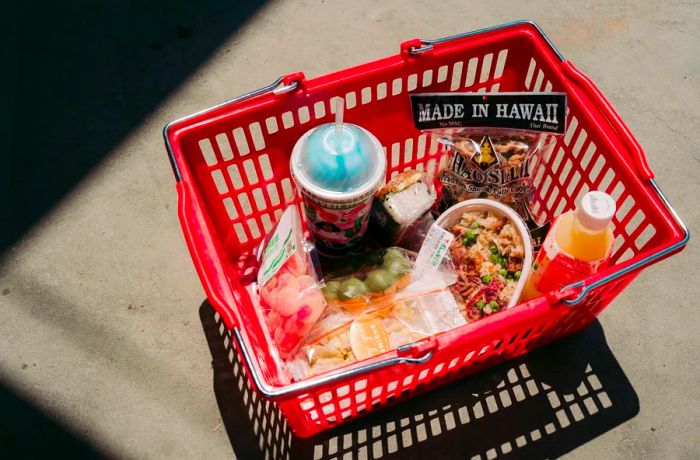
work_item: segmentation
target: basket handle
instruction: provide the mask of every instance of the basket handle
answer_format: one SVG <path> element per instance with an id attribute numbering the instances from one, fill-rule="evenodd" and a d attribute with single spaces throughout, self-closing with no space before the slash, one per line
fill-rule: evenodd
<path id="1" fill-rule="evenodd" d="M 650 180 L 655 176 L 649 165 L 642 148 L 629 129 L 604 95 L 590 79 L 573 65 L 572 61 L 567 61 L 540 27 L 532 21 L 526 20 L 520 20 L 496 26 L 476 30 L 456 35 L 429 40 L 425 39 L 414 39 L 406 41 L 401 44 L 401 55 L 406 58 L 433 50 L 435 46 L 473 36 L 502 30 L 515 27 L 527 27 L 535 31 L 543 39 L 560 62 L 565 74 L 590 97 L 600 102 L 599 109 L 604 117 L 625 145 L 632 153 L 632 159 L 639 174 L 645 180 Z"/>
<path id="2" fill-rule="evenodd" d="M 595 99 L 598 103 L 598 108 L 610 127 L 614 130 L 625 146 L 631 153 L 631 157 L 638 174 L 652 189 L 664 205 L 681 231 L 677 241 L 635 262 L 621 268 L 587 285 L 582 281 L 564 286 L 557 294 L 561 297 L 560 301 L 564 304 L 571 306 L 581 303 L 591 291 L 635 271 L 640 270 L 671 254 L 681 250 L 688 243 L 690 236 L 688 229 L 654 179 L 654 174 L 649 165 L 644 151 L 627 126 L 597 86 L 570 61 L 562 61 L 562 68 L 571 81 L 580 88 L 589 97 Z"/>
<path id="3" fill-rule="evenodd" d="M 177 119 L 166 124 L 163 130 L 164 141 L 169 157 L 175 178 L 178 183 L 182 180 L 182 176 L 179 156 L 173 147 L 171 141 L 171 131 L 173 131 L 175 126 L 185 121 L 189 121 L 198 117 L 209 115 L 213 112 L 222 108 L 248 100 L 255 97 L 270 93 L 277 95 L 281 95 L 292 92 L 299 88 L 303 87 L 305 80 L 305 76 L 302 71 L 282 76 L 266 86 L 256 89 L 232 99 L 190 115 Z"/>
<path id="4" fill-rule="evenodd" d="M 206 231 L 209 226 L 200 202 L 191 187 L 188 180 L 182 181 L 184 173 L 187 179 L 188 174 L 178 146 L 170 140 L 177 137 L 177 127 L 180 123 L 202 117 L 222 108 L 269 93 L 279 96 L 290 93 L 303 86 L 305 78 L 304 73 L 298 72 L 280 77 L 268 85 L 249 92 L 230 100 L 201 111 L 167 123 L 163 129 L 163 138 L 176 181 L 178 196 L 178 211 L 186 241 L 194 264 L 208 298 L 214 308 L 220 315 L 229 329 L 235 328 L 237 320 L 233 309 L 235 294 L 225 276 L 226 270 L 220 265 L 223 258 L 218 255 L 215 243 L 211 237 L 212 231 Z"/>
<path id="5" fill-rule="evenodd" d="M 599 279 L 588 285 L 581 281 L 562 287 L 557 294 L 560 298 L 558 300 L 567 305 L 572 306 L 582 302 L 590 291 L 602 286 L 636 270 L 640 270 L 665 257 L 679 251 L 686 245 L 689 240 L 690 236 L 689 230 L 670 203 L 668 199 L 653 179 L 649 179 L 649 183 L 671 214 L 676 223 L 680 228 L 682 232 L 682 237 L 676 242 L 669 245 L 664 248 L 607 275 Z M 580 292 L 576 293 L 580 288 Z"/>
<path id="6" fill-rule="evenodd" d="M 254 384 L 259 393 L 267 399 L 286 399 L 313 389 L 360 376 L 376 370 L 397 364 L 408 364 L 413 365 L 426 363 L 431 359 L 437 344 L 434 339 L 428 339 L 410 344 L 397 348 L 398 356 L 376 361 L 360 366 L 323 376 L 316 377 L 287 385 L 283 388 L 275 388 L 266 384 L 252 352 L 239 327 L 233 327 L 232 333 Z"/>
<path id="7" fill-rule="evenodd" d="M 517 20 L 511 22 L 470 31 L 454 35 L 433 39 L 414 39 L 403 42 L 400 47 L 402 56 L 406 57 L 411 56 L 416 56 L 422 53 L 433 50 L 435 46 L 470 37 L 483 34 L 502 31 L 511 28 L 524 27 L 532 30 L 539 35 L 547 44 L 560 61 L 564 61 L 564 58 L 538 24 L 531 20 Z"/>
<path id="8" fill-rule="evenodd" d="M 609 126 L 612 127 L 622 141 L 632 154 L 632 158 L 638 173 L 644 181 L 649 180 L 654 178 L 654 174 L 649 165 L 645 154 L 641 146 L 622 119 L 602 92 L 593 82 L 593 81 L 576 67 L 572 62 L 567 60 L 562 63 L 562 68 L 568 77 L 586 93 L 591 98 L 598 102 L 597 106 L 607 121 Z"/>

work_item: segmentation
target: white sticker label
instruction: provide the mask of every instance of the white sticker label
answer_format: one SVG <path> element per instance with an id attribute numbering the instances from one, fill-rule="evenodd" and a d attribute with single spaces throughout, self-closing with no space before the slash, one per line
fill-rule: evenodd
<path id="1" fill-rule="evenodd" d="M 280 269 L 296 250 L 295 239 L 293 233 L 293 213 L 296 210 L 292 207 L 288 207 L 281 217 L 279 222 L 275 230 L 263 252 L 261 265 L 258 277 L 258 284 L 263 287 Z"/>
<path id="2" fill-rule="evenodd" d="M 414 273 L 414 279 L 419 279 L 429 274 L 437 272 L 444 259 L 449 253 L 449 248 L 455 237 L 452 233 L 434 224 L 433 224 L 430 229 L 416 258 Z"/>

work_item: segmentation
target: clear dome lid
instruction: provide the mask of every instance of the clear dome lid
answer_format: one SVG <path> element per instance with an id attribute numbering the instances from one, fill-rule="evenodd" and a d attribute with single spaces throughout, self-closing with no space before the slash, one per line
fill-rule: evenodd
<path id="1" fill-rule="evenodd" d="M 380 143 L 371 133 L 359 126 L 347 123 L 327 123 L 314 128 L 302 136 L 294 147 L 291 160 L 291 168 L 296 180 L 303 189 L 321 197 L 338 197 L 349 198 L 358 197 L 373 193 L 384 181 L 386 169 L 386 156 Z"/>

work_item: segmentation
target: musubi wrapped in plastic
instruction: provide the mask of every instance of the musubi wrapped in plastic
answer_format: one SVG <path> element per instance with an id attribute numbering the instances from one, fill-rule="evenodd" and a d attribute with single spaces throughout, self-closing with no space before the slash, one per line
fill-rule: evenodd
<path id="1" fill-rule="evenodd" d="M 408 170 L 398 174 L 376 192 L 371 213 L 371 220 L 377 232 L 377 237 L 383 244 L 402 246 L 411 249 L 419 245 L 422 235 L 434 221 L 429 211 L 435 202 L 436 196 L 431 177 L 427 176 L 423 171 Z"/>

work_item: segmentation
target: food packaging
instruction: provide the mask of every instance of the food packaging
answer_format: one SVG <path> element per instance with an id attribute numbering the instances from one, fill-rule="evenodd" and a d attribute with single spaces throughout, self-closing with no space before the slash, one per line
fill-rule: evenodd
<path id="1" fill-rule="evenodd" d="M 425 337 L 466 324 L 455 299 L 448 288 L 457 281 L 453 265 L 447 256 L 447 249 L 452 238 L 449 232 L 435 226 L 429 232 L 418 254 L 396 247 L 352 257 L 347 256 L 340 261 L 346 269 L 340 273 L 329 275 L 325 281 L 324 294 L 328 305 L 323 315 L 305 341 L 300 353 L 288 363 L 289 374 L 295 379 L 300 379 L 371 357 Z"/>
<path id="2" fill-rule="evenodd" d="M 421 235 L 433 221 L 429 211 L 434 205 L 436 198 L 432 178 L 426 176 L 425 172 L 414 170 L 408 170 L 398 174 L 376 192 L 371 212 L 371 222 L 377 238 L 382 244 L 406 247 L 410 249 L 420 245 Z"/>
<path id="3" fill-rule="evenodd" d="M 431 292 L 443 289 L 456 281 L 456 275 L 448 259 L 443 260 L 430 272 L 430 276 L 415 276 L 416 268 L 417 254 L 402 248 L 392 247 L 386 249 L 367 252 L 357 255 L 347 256 L 339 261 L 344 268 L 340 271 L 327 273 L 323 293 L 328 304 L 327 313 L 331 314 L 337 311 L 345 315 L 355 315 L 369 312 L 393 303 L 424 295 Z"/>
<path id="4" fill-rule="evenodd" d="M 312 335 L 305 343 L 296 357 L 288 363 L 287 368 L 294 380 L 300 380 L 310 376 L 329 371 L 369 358 L 467 323 L 459 313 L 458 306 L 448 289 L 441 291 L 403 301 L 395 302 L 378 309 L 352 317 L 345 317 L 343 321 L 335 321 L 329 317 L 322 319 L 319 323 L 322 331 Z"/>
<path id="5" fill-rule="evenodd" d="M 325 309 L 326 301 L 321 290 L 320 276 L 316 268 L 318 264 L 313 260 L 313 246 L 304 239 L 300 218 L 296 207 L 292 205 L 285 210 L 276 226 L 267 236 L 258 248 L 260 263 L 257 278 L 261 304 L 270 335 L 282 360 L 287 359 L 294 354 L 301 342 L 308 334 Z"/>
<path id="6" fill-rule="evenodd" d="M 444 229 L 452 231 L 466 213 L 480 213 L 489 212 L 496 216 L 506 220 L 512 226 L 509 230 L 514 229 L 522 242 L 523 248 L 522 266 L 511 296 L 505 308 L 510 308 L 517 304 L 530 272 L 533 261 L 533 248 L 526 224 L 520 216 L 511 208 L 497 201 L 485 199 L 474 199 L 464 201 L 449 208 L 437 219 L 436 224 Z M 491 242 L 491 239 L 496 239 L 502 234 L 487 230 L 489 223 L 484 221 L 485 226 L 480 226 L 478 222 L 473 231 L 477 245 L 485 244 L 490 248 L 499 248 L 500 244 Z M 479 268 L 485 268 L 487 264 L 491 264 L 490 268 L 497 268 L 501 254 L 497 253 L 488 255 L 490 259 L 483 260 L 482 249 L 475 246 L 473 251 L 478 259 Z M 460 281 L 452 287 L 453 293 L 463 283 L 468 285 L 480 283 L 472 277 L 464 274 L 462 267 L 454 266 Z M 450 250 L 454 260 L 453 249 L 460 244 L 458 236 L 451 246 Z M 482 229 L 484 229 L 483 238 L 481 235 Z M 482 284 L 486 285 L 490 283 L 485 283 L 481 280 Z M 477 318 L 471 317 L 472 320 Z"/>
<path id="7" fill-rule="evenodd" d="M 438 215 L 450 207 L 466 199 L 487 198 L 504 203 L 516 210 L 525 221 L 537 246 L 543 241 L 549 227 L 544 215 L 536 215 L 530 207 L 534 192 L 531 186 L 532 176 L 544 151 L 553 147 L 557 138 L 562 136 L 566 127 L 566 95 L 562 93 L 413 93 L 411 97 L 415 127 L 434 137 L 447 147 L 447 161 L 440 161 L 441 168 L 436 177 L 439 197 L 433 212 Z"/>

